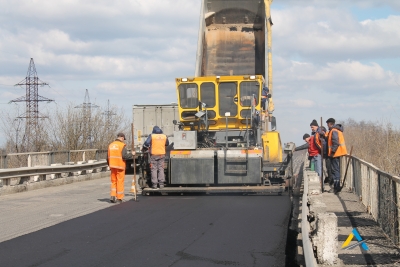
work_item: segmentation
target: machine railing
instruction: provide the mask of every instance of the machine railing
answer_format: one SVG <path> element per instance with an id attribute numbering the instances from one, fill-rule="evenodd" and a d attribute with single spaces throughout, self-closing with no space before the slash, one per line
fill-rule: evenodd
<path id="1" fill-rule="evenodd" d="M 55 163 L 62 163 L 62 164 L 81 161 L 98 160 L 106 159 L 107 155 L 107 150 L 89 149 L 83 150 L 56 151 L 36 152 L 16 153 L 4 154 L 0 154 L 0 169 L 20 168 L 25 167 L 45 166 L 49 166 Z"/>
<path id="2" fill-rule="evenodd" d="M 400 195 L 400 177 L 389 174 L 381 170 L 375 166 L 356 157 L 352 156 L 341 157 L 341 180 L 343 181 L 348 159 L 350 162 L 347 173 L 347 177 L 345 181 L 345 187 L 353 191 L 353 193 L 359 196 L 360 200 L 365 206 L 367 210 L 373 217 L 383 230 L 388 237 L 399 247 L 399 207 L 398 203 Z"/>

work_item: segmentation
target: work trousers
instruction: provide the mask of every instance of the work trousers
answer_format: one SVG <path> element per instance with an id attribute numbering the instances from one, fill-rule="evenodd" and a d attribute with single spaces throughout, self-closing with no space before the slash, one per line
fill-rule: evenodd
<path id="1" fill-rule="evenodd" d="M 340 187 L 340 157 L 333 157 L 335 158 L 330 158 L 331 162 L 332 173 L 334 184 L 334 189 L 339 189 Z"/>
<path id="2" fill-rule="evenodd" d="M 311 162 L 315 163 L 314 164 L 315 171 L 316 171 L 319 177 L 321 177 L 322 169 L 322 159 L 320 154 L 319 154 L 315 156 L 311 156 Z"/>
<path id="3" fill-rule="evenodd" d="M 151 174 L 153 187 L 157 187 L 157 184 L 162 185 L 164 185 L 165 181 L 164 170 L 164 165 L 165 155 L 151 155 L 150 159 L 151 167 Z"/>
<path id="4" fill-rule="evenodd" d="M 117 197 L 117 199 L 121 199 L 121 201 L 124 197 L 124 186 L 125 170 L 113 168 L 110 168 L 111 172 L 111 190 L 110 194 L 113 198 L 113 196 Z"/>
<path id="5" fill-rule="evenodd" d="M 325 162 L 324 174 L 325 178 L 325 183 L 329 183 L 331 186 L 333 183 L 333 178 L 332 171 L 331 162 L 330 158 L 325 158 L 324 162 Z"/>

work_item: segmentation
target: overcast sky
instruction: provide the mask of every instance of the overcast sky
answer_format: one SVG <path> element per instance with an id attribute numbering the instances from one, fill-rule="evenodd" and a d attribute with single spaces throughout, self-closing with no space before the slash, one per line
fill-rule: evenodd
<path id="1" fill-rule="evenodd" d="M 14 104 L 6 104 L 11 100 L 24 95 L 26 89 L 12 86 L 25 78 L 30 59 L 34 58 L 39 78 L 49 83 L 51 87 L 39 87 L 39 94 L 48 98 L 55 99 L 57 103 L 41 104 L 41 108 L 52 109 L 72 103 L 80 104 L 84 101 L 85 89 L 89 89 L 91 102 L 104 106 L 109 98 L 111 104 L 123 107 L 130 118 L 132 104 L 161 104 L 176 102 L 174 78 L 194 75 L 200 6 L 201 0 L 85 0 L 59 0 L 55 1 L 35 0 L 0 0 L 0 110 L 10 110 Z M 354 119 L 359 120 L 388 120 L 397 126 L 400 122 L 400 0 L 353 0 L 349 1 L 327 0 L 274 0 L 272 7 L 273 31 L 273 56 L 275 115 L 277 119 L 282 142 L 294 141 L 300 145 L 302 135 L 309 131 L 309 124 L 314 119 L 334 117 L 338 120 Z"/>

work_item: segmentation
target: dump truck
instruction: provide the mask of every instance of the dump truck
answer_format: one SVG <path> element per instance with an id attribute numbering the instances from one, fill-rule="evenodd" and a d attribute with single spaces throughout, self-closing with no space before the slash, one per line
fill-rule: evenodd
<path id="1" fill-rule="evenodd" d="M 165 165 L 167 186 L 157 191 L 164 194 L 189 192 L 210 193 L 254 193 L 258 194 L 281 193 L 288 187 L 287 179 L 291 177 L 289 172 L 294 143 L 289 143 L 283 148 L 274 115 L 272 72 L 271 33 L 272 20 L 270 13 L 271 0 L 202 0 L 195 72 L 194 77 L 181 77 L 175 79 L 176 85 L 177 100 L 172 121 L 159 120 L 156 124 L 148 123 L 146 134 L 150 133 L 153 125 L 159 125 L 173 141 L 173 145 L 168 149 Z M 140 174 L 139 184 L 142 188 L 144 194 L 152 194 L 150 177 L 149 156 L 136 150 L 139 154 L 138 167 Z M 142 119 L 138 114 L 138 109 L 134 107 L 134 125 L 139 120 L 148 121 L 144 112 Z M 138 129 L 135 133 L 135 141 L 145 136 Z M 284 160 L 283 153 L 287 154 Z"/>

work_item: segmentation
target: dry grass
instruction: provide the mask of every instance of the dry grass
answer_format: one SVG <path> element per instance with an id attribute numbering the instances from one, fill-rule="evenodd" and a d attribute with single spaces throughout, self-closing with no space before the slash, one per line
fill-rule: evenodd
<path id="1" fill-rule="evenodd" d="M 394 175 L 400 175 L 400 133 L 399 129 L 394 128 L 392 124 L 383 122 L 367 122 L 363 121 L 359 122 L 349 119 L 343 123 L 345 140 L 349 154 L 351 146 L 353 146 L 353 155 L 374 165 L 384 171 Z"/>

